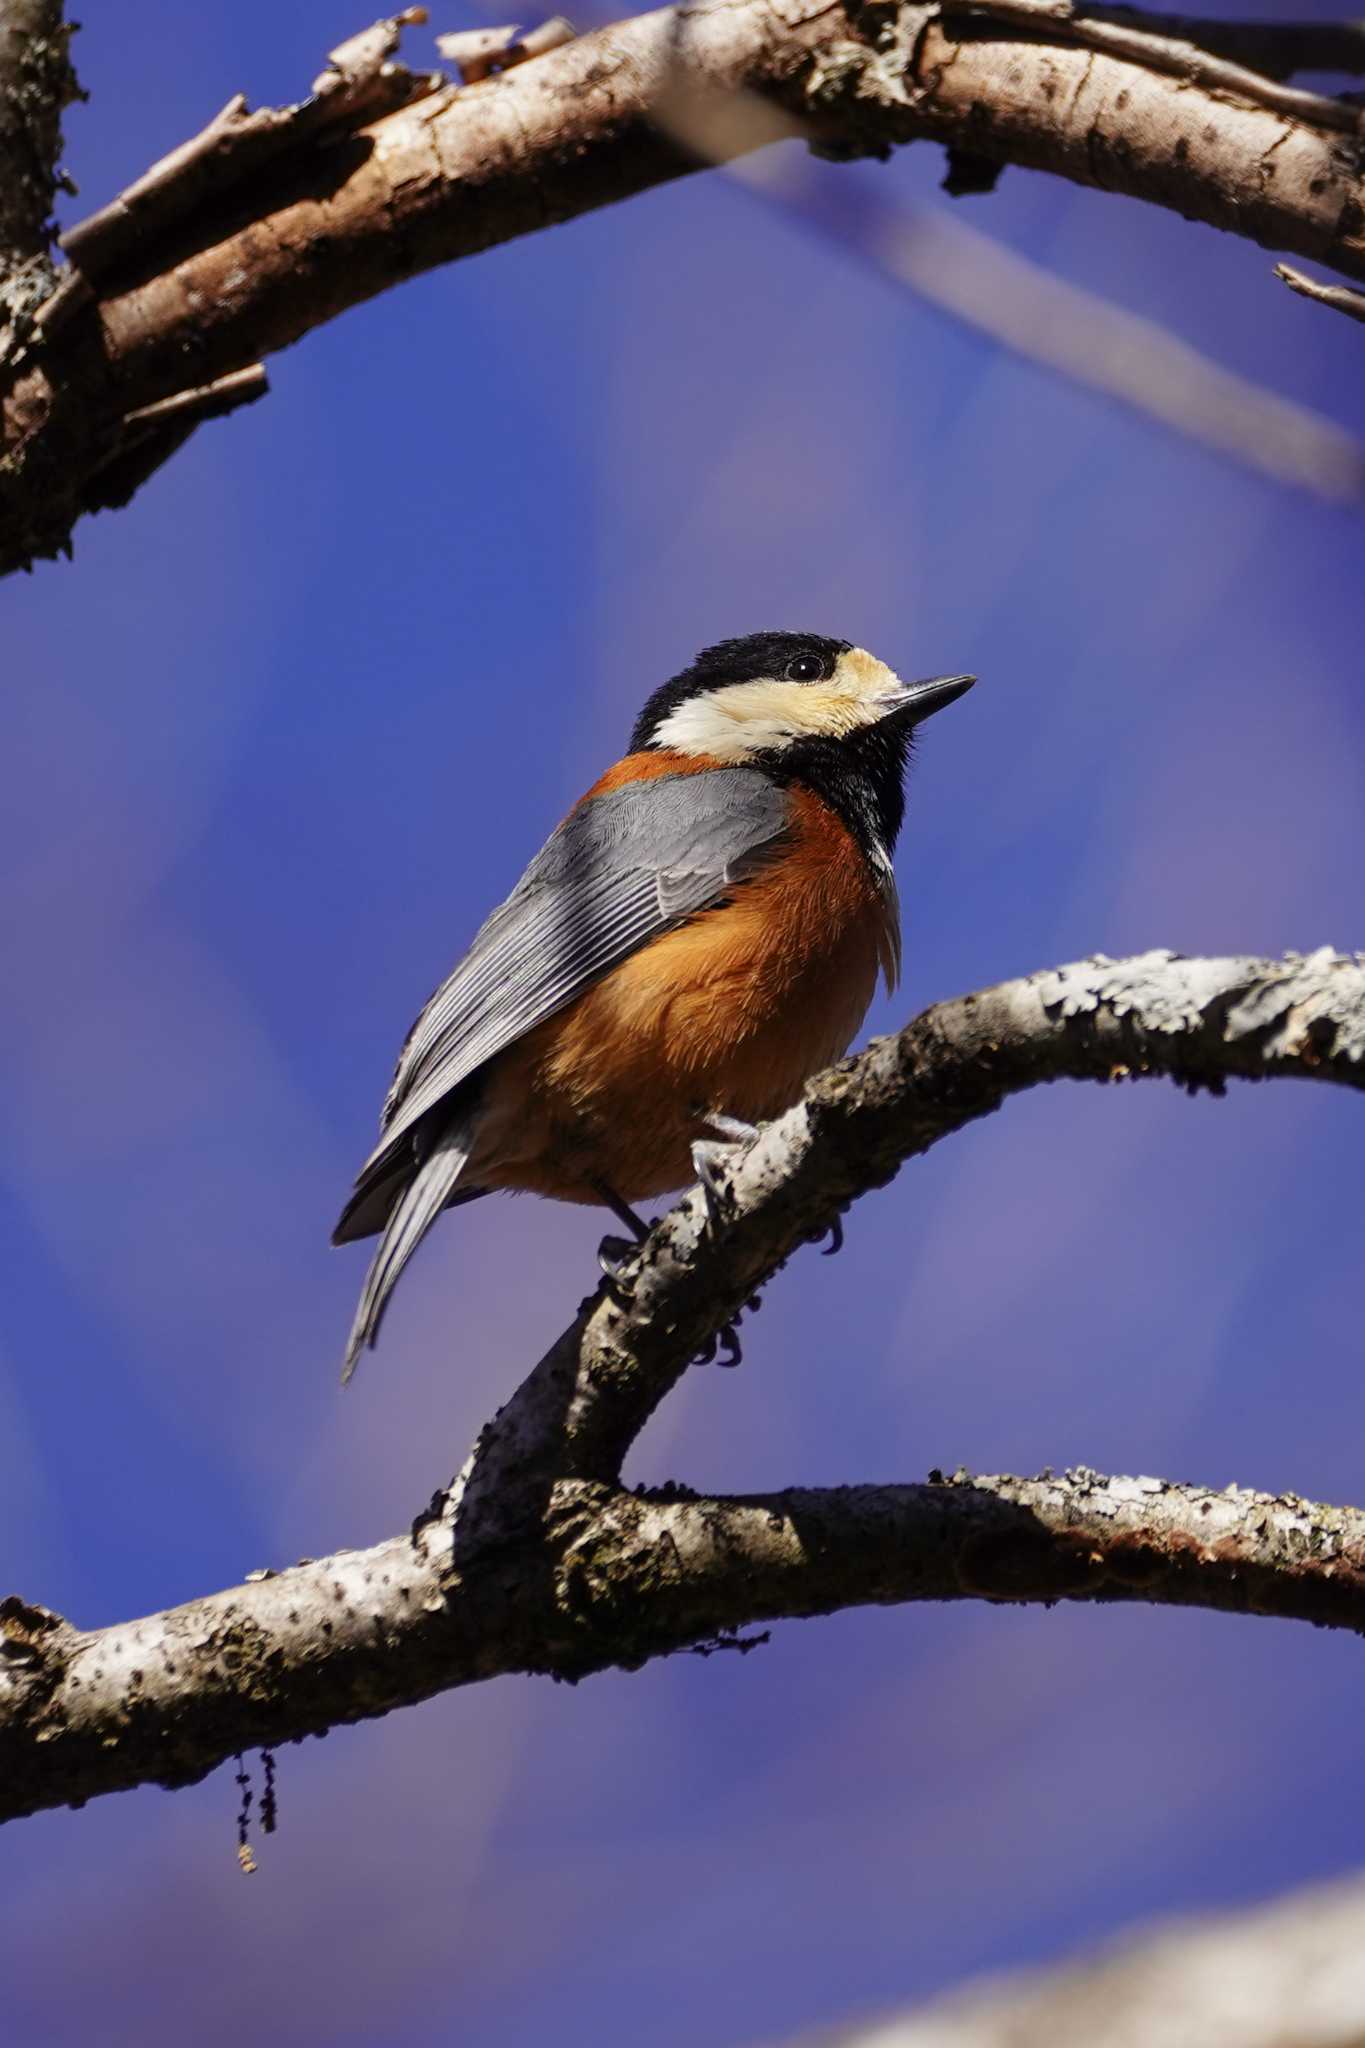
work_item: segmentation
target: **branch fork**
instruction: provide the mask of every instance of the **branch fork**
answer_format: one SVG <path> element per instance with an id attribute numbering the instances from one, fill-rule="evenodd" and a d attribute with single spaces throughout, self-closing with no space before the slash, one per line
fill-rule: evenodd
<path id="1" fill-rule="evenodd" d="M 708 1498 L 678 1487 L 631 1493 L 620 1476 L 631 1446 L 695 1353 L 794 1250 L 826 1231 L 850 1201 L 1015 1093 L 1053 1079 L 1166 1075 L 1188 1087 L 1222 1088 L 1230 1078 L 1292 1077 L 1365 1089 L 1365 959 L 1325 949 L 1280 960 L 1191 960 L 1160 950 L 1117 962 L 1100 955 L 941 1004 L 812 1081 L 801 1103 L 726 1155 L 722 1204 L 690 1190 L 622 1269 L 622 1291 L 598 1290 L 481 1434 L 461 1472 L 405 1533 L 377 1546 L 250 1577 L 240 1586 L 139 1621 L 86 1633 L 19 1598 L 0 1603 L 0 1819 L 144 1782 L 187 1784 L 242 1749 L 277 1744 L 508 1671 L 572 1677 L 727 1638 L 754 1625 L 861 1604 L 937 1599 L 1143 1601 L 1288 1615 L 1365 1634 L 1365 1513 L 1232 1488 L 1220 1492 L 1148 1478 L 1106 1480 L 1083 1468 L 1029 1479 L 931 1474 L 928 1483 Z"/>

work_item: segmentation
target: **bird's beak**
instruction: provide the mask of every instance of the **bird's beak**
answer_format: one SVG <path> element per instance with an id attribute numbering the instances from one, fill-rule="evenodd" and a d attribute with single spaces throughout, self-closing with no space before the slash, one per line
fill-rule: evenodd
<path id="1" fill-rule="evenodd" d="M 898 683 L 896 691 L 877 720 L 879 724 L 895 720 L 908 725 L 916 725 L 954 701 L 971 688 L 976 679 L 972 674 L 927 679 L 909 683 Z"/>

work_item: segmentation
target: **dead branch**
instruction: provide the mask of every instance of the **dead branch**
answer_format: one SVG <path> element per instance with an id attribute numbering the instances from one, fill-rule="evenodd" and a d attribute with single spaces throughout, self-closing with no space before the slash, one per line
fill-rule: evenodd
<path id="1" fill-rule="evenodd" d="M 1365 1088 L 1365 960 L 1322 952 L 1284 961 L 1186 960 L 1164 952 L 1055 969 L 940 1005 L 813 1082 L 801 1104 L 734 1153 L 710 1198 L 694 1189 L 659 1225 L 617 1282 L 599 1291 L 482 1434 L 461 1473 L 406 1533 L 367 1551 L 341 1552 L 145 1619 L 87 1633 L 17 1596 L 0 1604 L 0 1819 L 146 1782 L 186 1784 L 239 1750 L 312 1734 L 502 1672 L 547 1672 L 567 1678 L 643 1660 L 759 1622 L 859 1605 L 929 1599 L 1144 1601 L 1294 1617 L 1365 1633 L 1365 1513 L 1232 1489 L 1217 1493 L 1154 1479 L 1104 1480 L 1085 1470 L 1031 1480 L 932 1475 L 927 1485 L 818 1489 L 725 1499 L 623 1491 L 620 1464 L 653 1411 L 703 1343 L 789 1254 L 902 1164 L 1022 1090 L 1053 1079 L 1167 1074 L 1189 1088 L 1221 1089 L 1230 1077 L 1298 1076 Z"/>
<path id="2" fill-rule="evenodd" d="M 343 310 L 418 271 L 569 218 L 697 168 L 697 158 L 661 128 L 655 114 L 682 94 L 713 103 L 747 87 L 800 118 L 830 155 L 882 154 L 895 145 L 927 137 L 980 164 L 1014 162 L 1142 198 L 1365 280 L 1365 213 L 1358 108 L 1320 94 L 1292 94 L 1264 71 L 1122 18 L 1083 16 L 1053 0 L 956 0 L 847 12 L 825 0 L 736 0 L 736 4 L 651 13 L 564 45 L 465 89 L 398 66 L 387 53 L 402 16 L 341 47 L 309 101 L 252 116 L 237 99 L 206 130 L 67 239 L 93 291 L 84 306 L 69 294 L 35 361 L 0 360 L 0 572 L 66 546 L 73 521 L 100 496 L 91 479 L 118 457 L 124 418 L 187 388 L 199 389 L 257 362 Z"/>

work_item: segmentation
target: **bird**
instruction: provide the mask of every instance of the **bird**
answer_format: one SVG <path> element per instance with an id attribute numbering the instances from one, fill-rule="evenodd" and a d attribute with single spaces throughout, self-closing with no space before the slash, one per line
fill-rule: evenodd
<path id="1" fill-rule="evenodd" d="M 609 1209 L 638 1242 L 649 1230 L 634 1205 L 688 1184 L 715 1150 L 714 1131 L 736 1142 L 793 1104 L 810 1076 L 846 1052 L 882 979 L 893 989 L 901 964 L 900 920 L 892 857 L 905 812 L 904 777 L 916 728 L 971 687 L 972 675 L 943 676 L 907 683 L 861 646 L 820 634 L 767 631 L 719 641 L 648 697 L 621 757 L 567 814 L 422 1010 L 403 1045 L 382 1112 L 380 1141 L 362 1167 L 332 1237 L 334 1245 L 379 1235 L 346 1346 L 343 1384 L 376 1338 L 396 1282 L 441 1212 L 495 1191 L 519 1191 Z"/>

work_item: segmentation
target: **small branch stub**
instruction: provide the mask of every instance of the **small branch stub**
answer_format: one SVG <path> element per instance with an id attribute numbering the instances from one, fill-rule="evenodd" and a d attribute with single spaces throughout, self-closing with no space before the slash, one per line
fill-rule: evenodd
<path id="1" fill-rule="evenodd" d="M 1275 274 L 1295 293 L 1309 300 L 1337 311 L 1358 322 L 1365 323 L 1365 294 L 1342 285 L 1319 282 L 1293 266 L 1282 263 L 1275 266 Z"/>

